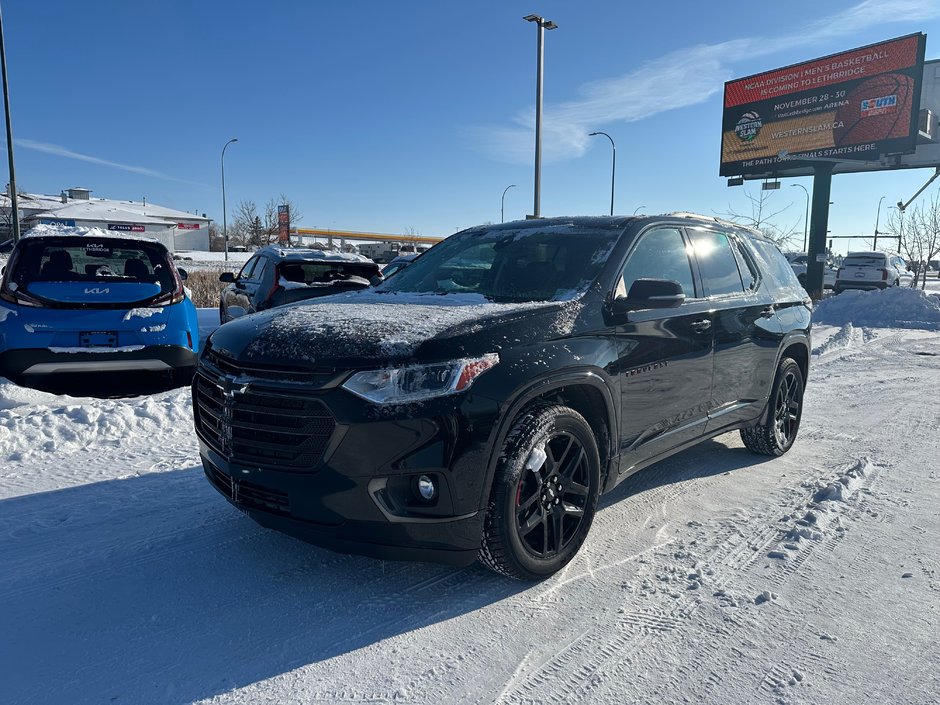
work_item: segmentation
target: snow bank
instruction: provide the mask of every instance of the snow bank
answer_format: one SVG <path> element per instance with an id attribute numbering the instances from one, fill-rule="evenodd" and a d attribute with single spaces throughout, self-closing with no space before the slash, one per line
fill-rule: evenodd
<path id="1" fill-rule="evenodd" d="M 850 290 L 824 300 L 816 306 L 813 317 L 816 322 L 842 326 L 848 324 L 871 327 L 940 330 L 940 298 L 917 289 L 894 287 L 880 291 L 863 292 Z"/>
<path id="2" fill-rule="evenodd" d="M 56 395 L 21 387 L 0 377 L 0 465 L 33 457 L 42 458 L 52 451 L 73 452 L 93 444 L 123 444 L 134 438 L 164 438 L 182 431 L 190 433 L 192 420 L 189 390 L 184 388 L 151 396 L 122 399 L 91 399 Z"/>

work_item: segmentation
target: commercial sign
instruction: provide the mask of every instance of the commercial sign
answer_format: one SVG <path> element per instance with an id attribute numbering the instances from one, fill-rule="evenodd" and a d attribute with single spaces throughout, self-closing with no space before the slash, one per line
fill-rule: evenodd
<path id="1" fill-rule="evenodd" d="M 45 225 L 61 225 L 71 227 L 75 227 L 75 220 L 71 219 L 59 219 L 43 218 L 38 222 Z"/>
<path id="2" fill-rule="evenodd" d="M 278 240 L 280 244 L 289 244 L 290 225 L 289 205 L 278 205 Z"/>
<path id="3" fill-rule="evenodd" d="M 108 230 L 114 231 L 131 232 L 145 232 L 145 226 L 137 224 L 127 224 L 113 223 L 108 225 Z"/>
<path id="4" fill-rule="evenodd" d="M 200 224 L 177 223 L 176 228 L 182 230 L 195 230 L 200 228 Z"/>
<path id="5" fill-rule="evenodd" d="M 819 159 L 877 161 L 882 154 L 906 154 L 915 151 L 926 38 L 924 34 L 915 34 L 725 83 L 720 174 L 726 176 L 765 174 L 778 168 L 784 170 Z"/>

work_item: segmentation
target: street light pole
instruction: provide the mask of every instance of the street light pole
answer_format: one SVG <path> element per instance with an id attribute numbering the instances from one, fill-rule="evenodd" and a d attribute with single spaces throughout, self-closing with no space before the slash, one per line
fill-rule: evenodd
<path id="1" fill-rule="evenodd" d="M 876 220 L 874 232 L 874 237 L 873 250 L 877 250 L 877 244 L 878 236 L 880 233 L 878 229 L 880 220 L 880 208 L 885 196 L 882 196 L 879 201 L 876 216 Z"/>
<path id="2" fill-rule="evenodd" d="M 810 200 L 808 190 L 801 184 L 793 184 L 790 186 L 799 187 L 804 190 L 806 197 L 806 207 L 804 219 L 804 239 L 802 252 L 807 252 L 808 225 L 809 211 L 809 206 Z"/>
<path id="3" fill-rule="evenodd" d="M 230 144 L 238 141 L 237 138 L 231 138 L 223 147 L 221 155 L 221 177 L 222 189 L 223 211 L 223 227 L 224 253 L 224 260 L 228 262 L 228 252 L 229 254 L 227 231 L 227 217 L 226 206 L 225 185 L 224 162 L 225 151 Z"/>
<path id="4" fill-rule="evenodd" d="M 533 217 L 540 218 L 540 185 L 541 163 L 541 130 L 544 56 L 543 45 L 544 30 L 550 30 L 558 27 L 555 23 L 538 15 L 531 14 L 524 17 L 523 20 L 537 23 L 537 70 L 536 103 L 535 150 L 534 204 Z"/>
<path id="5" fill-rule="evenodd" d="M 2 11 L 0 11 L 0 62 L 2 70 L 2 84 L 4 103 L 9 174 L 9 195 L 11 203 L 12 233 L 14 242 L 20 240 L 20 229 L 15 176 L 13 143 L 6 60 L 3 33 Z"/>
<path id="6" fill-rule="evenodd" d="M 506 194 L 509 189 L 515 187 L 515 184 L 511 184 L 505 188 L 502 194 L 501 201 L 501 223 L 504 222 L 504 203 Z"/>
<path id="7" fill-rule="evenodd" d="M 614 189 L 615 181 L 616 159 L 616 149 L 614 141 L 608 133 L 600 131 L 589 133 L 589 136 L 593 136 L 602 135 L 608 138 L 612 146 L 612 161 L 611 184 L 611 196 L 610 215 L 614 216 Z"/>

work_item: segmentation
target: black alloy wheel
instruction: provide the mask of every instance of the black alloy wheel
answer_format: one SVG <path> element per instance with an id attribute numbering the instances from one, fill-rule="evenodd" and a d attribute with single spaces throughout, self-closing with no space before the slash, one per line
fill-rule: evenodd
<path id="1" fill-rule="evenodd" d="M 558 571 L 571 560 L 583 544 L 592 523 L 600 488 L 600 463 L 595 436 L 589 424 L 579 413 L 565 406 L 540 403 L 525 409 L 513 423 L 504 443 L 492 486 L 479 559 L 488 567 L 515 579 L 532 580 L 544 578 Z"/>
<path id="2" fill-rule="evenodd" d="M 788 369 L 782 379 L 777 390 L 774 412 L 774 431 L 777 443 L 781 447 L 789 447 L 794 441 L 799 423 L 802 392 L 802 386 L 798 370 Z"/>
<path id="3" fill-rule="evenodd" d="M 590 490 L 590 470 L 586 452 L 580 441 L 569 432 L 559 432 L 546 441 L 544 449 L 534 448 L 526 465 L 527 471 L 520 477 L 516 492 L 516 532 L 520 543 L 535 557 L 545 559 L 559 555 L 577 535 L 583 520 Z"/>
<path id="4" fill-rule="evenodd" d="M 757 424 L 749 428 L 741 429 L 740 434 L 744 445 L 753 452 L 765 455 L 780 456 L 791 448 L 797 436 L 802 414 L 804 383 L 801 368 L 792 358 L 786 358 L 780 363 L 768 404 L 768 408 Z"/>

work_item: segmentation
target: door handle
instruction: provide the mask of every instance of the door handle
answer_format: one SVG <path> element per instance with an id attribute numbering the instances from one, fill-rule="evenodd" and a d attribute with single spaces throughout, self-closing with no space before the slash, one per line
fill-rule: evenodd
<path id="1" fill-rule="evenodd" d="M 696 332 L 704 332 L 710 329 L 712 324 L 711 320 L 707 319 L 703 319 L 691 323 L 690 327 Z"/>

